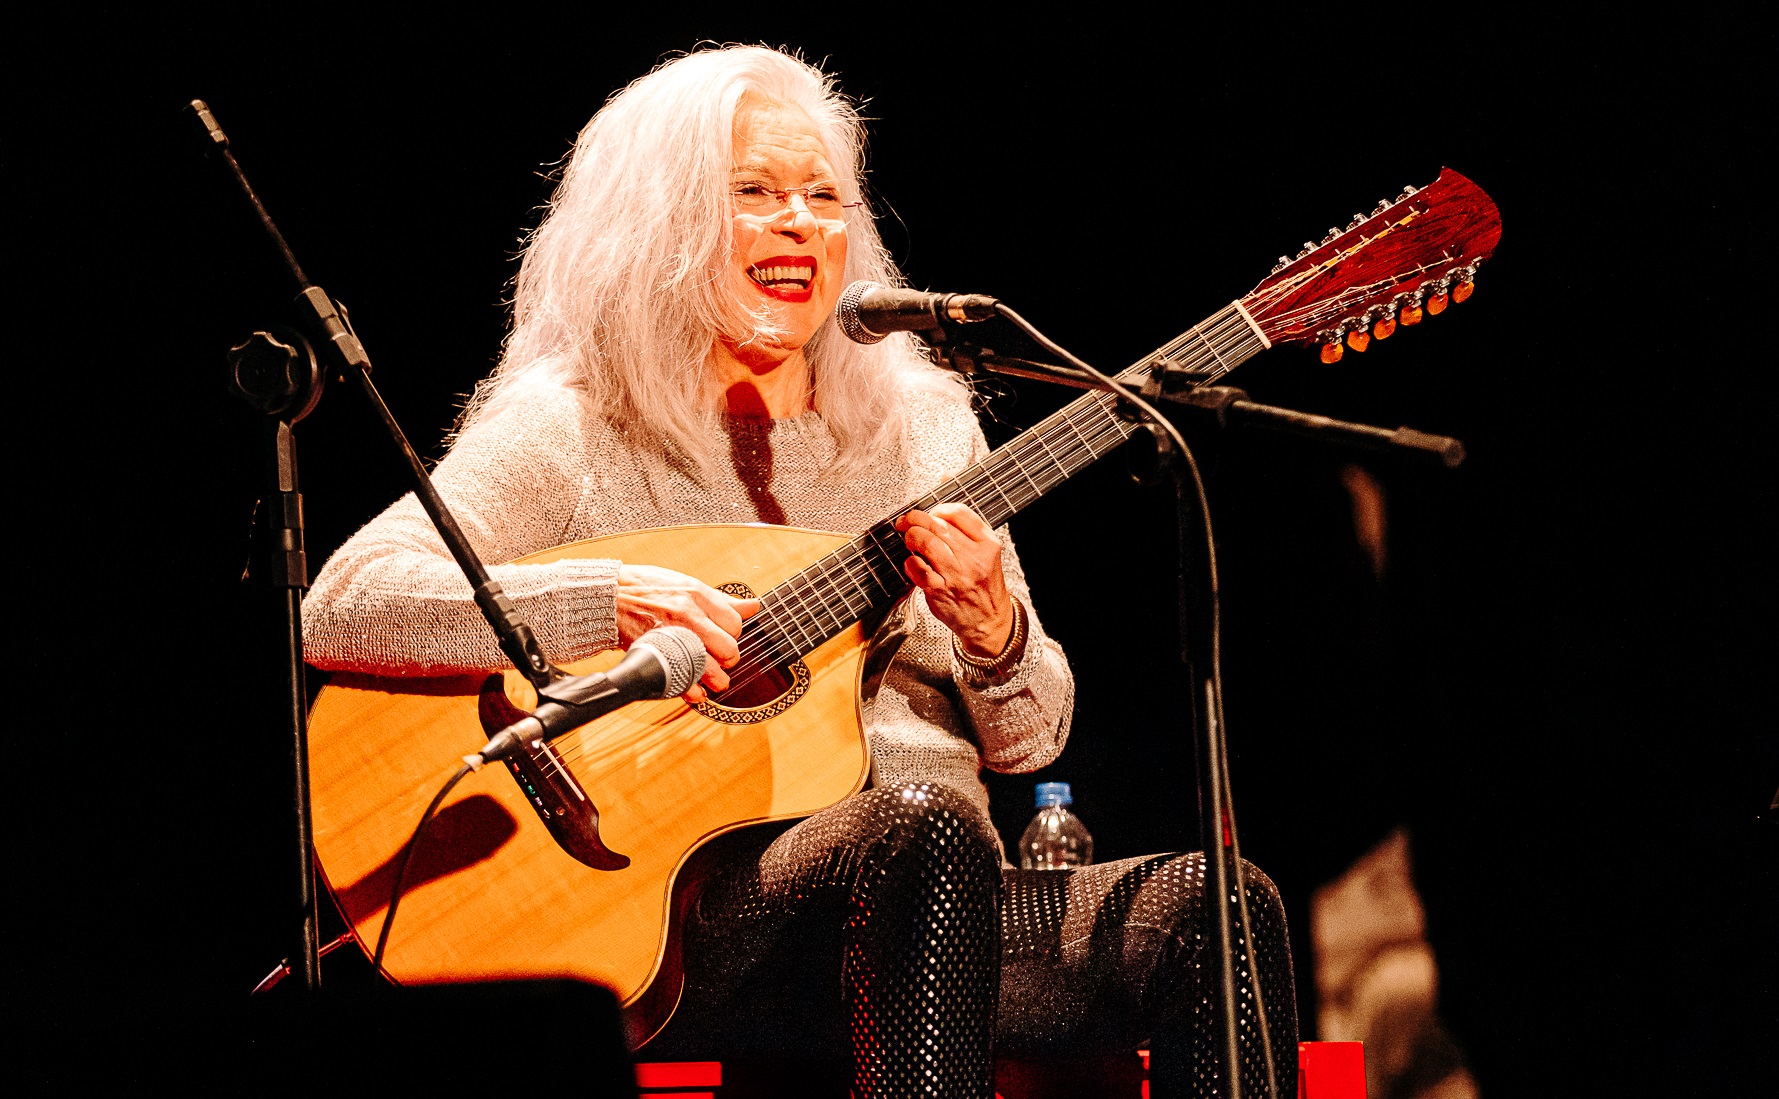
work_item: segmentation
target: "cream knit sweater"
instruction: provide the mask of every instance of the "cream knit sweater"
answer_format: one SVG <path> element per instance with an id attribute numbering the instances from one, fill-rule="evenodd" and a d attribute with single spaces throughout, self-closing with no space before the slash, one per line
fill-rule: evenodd
<path id="1" fill-rule="evenodd" d="M 758 521 L 848 533 L 860 532 L 949 478 L 988 451 L 980 427 L 962 395 L 916 390 L 906 397 L 906 434 L 901 448 L 842 481 L 823 478 L 837 447 L 818 412 L 781 420 L 726 419 L 721 428 L 729 461 L 700 481 L 592 411 L 581 397 L 564 389 L 467 430 L 434 472 L 435 483 L 483 561 L 505 561 L 568 541 L 676 524 Z M 998 682 L 978 682 L 952 657 L 951 635 L 915 593 L 912 629 L 866 716 L 875 783 L 937 782 L 969 794 L 987 814 L 987 796 L 978 774 L 982 764 L 1006 773 L 1033 770 L 1055 759 L 1066 740 L 1073 704 L 1072 679 L 1061 648 L 1044 634 L 1004 527 L 1003 560 L 1009 589 L 1028 611 L 1029 638 L 1022 664 Z M 440 675 L 508 667 L 460 574 L 411 493 L 362 528 L 326 562 L 304 604 L 305 655 L 316 667 L 404 675 Z M 546 564 L 489 566 L 553 660 L 573 661 L 616 646 L 615 599 L 617 560 L 565 560 Z"/>

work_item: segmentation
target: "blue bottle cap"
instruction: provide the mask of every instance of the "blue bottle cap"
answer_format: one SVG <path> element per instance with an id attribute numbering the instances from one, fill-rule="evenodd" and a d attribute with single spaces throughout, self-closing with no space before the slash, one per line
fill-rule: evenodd
<path id="1" fill-rule="evenodd" d="M 1064 806 L 1072 804 L 1072 798 L 1070 784 L 1062 782 L 1046 782 L 1036 784 L 1036 808 L 1042 808 L 1052 806 Z"/>

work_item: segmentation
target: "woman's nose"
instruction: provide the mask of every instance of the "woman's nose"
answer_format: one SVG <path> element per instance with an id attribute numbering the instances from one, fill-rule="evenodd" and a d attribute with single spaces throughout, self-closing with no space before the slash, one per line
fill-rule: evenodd
<path id="1" fill-rule="evenodd" d="M 792 237 L 800 242 L 806 239 L 816 231 L 818 220 L 809 209 L 805 197 L 799 193 L 793 192 L 786 196 L 786 206 L 775 215 L 773 230 Z"/>

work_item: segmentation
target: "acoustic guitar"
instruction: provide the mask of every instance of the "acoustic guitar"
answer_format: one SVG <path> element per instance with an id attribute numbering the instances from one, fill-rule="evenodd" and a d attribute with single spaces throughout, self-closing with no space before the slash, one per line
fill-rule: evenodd
<path id="1" fill-rule="evenodd" d="M 759 594 L 764 608 L 745 624 L 731 689 L 695 707 L 679 699 L 635 703 L 509 762 L 507 776 L 491 767 L 457 787 L 418 847 L 383 964 L 387 977 L 400 984 L 569 975 L 606 984 L 623 1000 L 634 1041 L 643 1042 L 668 1021 L 680 994 L 675 908 L 686 903 L 712 840 L 745 826 L 809 815 L 860 791 L 870 771 L 860 703 L 893 653 L 907 552 L 892 525 L 899 512 L 858 535 L 751 525 L 707 525 L 643 531 L 568 544 L 519 559 L 526 563 L 585 556 L 667 566 L 738 594 Z M 1468 179 L 1448 169 L 1425 189 L 1410 188 L 1280 263 L 1258 286 L 1123 372 L 1137 384 L 1164 358 L 1192 384 L 1208 384 L 1276 343 L 1315 343 L 1329 363 L 1469 297 L 1478 265 L 1492 253 L 1501 232 L 1496 205 Z M 427 802 L 464 756 L 533 706 L 530 684 L 512 670 L 502 674 L 417 679 L 335 674 L 313 704 L 309 733 L 315 845 L 323 877 L 360 943 L 375 942 L 399 854 Z M 995 526 L 1126 440 L 1133 430 L 1103 393 L 1077 398 L 908 508 L 959 500 Z M 565 665 L 575 675 L 610 667 L 619 652 Z"/>

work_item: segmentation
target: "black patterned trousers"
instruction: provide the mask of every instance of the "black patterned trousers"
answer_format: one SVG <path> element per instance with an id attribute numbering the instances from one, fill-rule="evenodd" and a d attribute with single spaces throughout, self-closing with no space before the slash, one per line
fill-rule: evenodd
<path id="1" fill-rule="evenodd" d="M 1153 1095 L 1219 1095 L 1222 1063 L 1203 855 L 1158 855 L 1056 872 L 1003 869 L 990 826 L 965 796 L 940 785 L 908 785 L 869 790 L 781 832 L 741 840 L 706 885 L 685 927 L 688 988 L 672 1025 L 646 1051 L 647 1057 L 850 1057 L 854 1099 L 991 1096 L 994 1050 L 1036 1059 L 1131 1051 L 1143 1040 L 1151 1042 Z M 1266 1002 L 1282 1097 L 1295 1096 L 1296 1030 L 1292 969 L 1282 907 L 1271 881 L 1250 864 L 1245 873 L 1260 988 Z M 1266 1095 L 1260 1038 L 1245 950 L 1238 950 L 1241 1069 L 1245 1095 Z"/>

